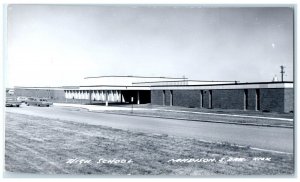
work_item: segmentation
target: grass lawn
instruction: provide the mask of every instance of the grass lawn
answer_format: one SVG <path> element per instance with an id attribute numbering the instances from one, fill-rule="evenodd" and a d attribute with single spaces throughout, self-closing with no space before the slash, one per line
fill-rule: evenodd
<path id="1" fill-rule="evenodd" d="M 194 139 L 177 137 L 160 134 L 150 134 L 133 131 L 120 130 L 108 127 L 92 125 L 81 123 L 77 123 L 70 121 L 65 121 L 12 113 L 6 113 L 5 152 L 5 171 L 16 172 L 47 174 L 86 174 L 109 175 L 180 175 L 205 176 L 228 175 L 286 175 L 294 173 L 294 168 L 293 155 L 272 153 L 252 150 L 247 147 L 243 148 L 229 144 L 209 143 Z M 260 157 L 268 160 L 254 160 L 255 157 Z M 116 163 L 106 163 L 114 159 Z M 69 159 L 74 159 L 72 164 Z M 126 162 L 121 164 L 121 160 Z M 101 162 L 97 163 L 101 158 Z"/>

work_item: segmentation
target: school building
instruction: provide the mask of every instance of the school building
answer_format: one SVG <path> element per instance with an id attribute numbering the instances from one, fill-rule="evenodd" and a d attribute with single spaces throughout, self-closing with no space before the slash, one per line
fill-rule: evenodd
<path id="1" fill-rule="evenodd" d="M 192 80 L 185 78 L 157 77 L 127 76 L 101 76 L 97 77 L 86 77 L 83 85 L 77 86 L 47 87 L 14 87 L 15 96 L 38 97 L 47 98 L 54 102 L 76 103 L 85 104 L 103 104 L 103 105 L 132 103 L 137 104 L 148 104 L 166 106 L 178 106 L 194 108 L 221 109 L 252 110 L 268 112 L 281 112 L 283 113 L 294 112 L 294 95 L 293 82 L 262 82 L 242 83 L 234 81 L 214 81 Z"/>

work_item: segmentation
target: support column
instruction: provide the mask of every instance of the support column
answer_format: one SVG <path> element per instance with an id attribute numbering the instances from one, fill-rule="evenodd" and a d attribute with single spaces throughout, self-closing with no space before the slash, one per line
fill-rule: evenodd
<path id="1" fill-rule="evenodd" d="M 80 100 L 80 92 L 82 91 L 78 90 L 77 91 L 77 99 Z"/>
<path id="2" fill-rule="evenodd" d="M 86 90 L 85 93 L 85 100 L 89 100 L 89 96 L 88 92 L 90 91 Z"/>
<path id="3" fill-rule="evenodd" d="M 85 102 L 88 103 L 89 101 L 89 91 L 87 89 L 85 92 Z"/>
<path id="4" fill-rule="evenodd" d="M 120 97 L 121 101 L 120 101 L 122 105 L 123 101 L 122 94 L 122 90 L 120 90 Z"/>
<path id="5" fill-rule="evenodd" d="M 80 90 L 76 91 L 79 93 L 77 94 L 78 96 L 77 95 L 79 103 L 81 103 L 81 91 Z"/>
<path id="6" fill-rule="evenodd" d="M 104 98 L 104 94 L 102 89 L 100 93 L 100 99 L 102 103 L 105 99 Z"/>
<path id="7" fill-rule="evenodd" d="M 84 99 L 85 94 L 84 96 L 84 90 L 82 90 L 81 93 L 81 100 L 85 100 Z"/>
<path id="8" fill-rule="evenodd" d="M 113 93 L 114 92 L 110 91 L 108 93 L 108 101 L 113 101 Z"/>
<path id="9" fill-rule="evenodd" d="M 72 90 L 72 101 L 74 104 L 75 100 L 75 90 Z"/>
<path id="10" fill-rule="evenodd" d="M 162 94 L 163 102 L 163 106 L 165 106 L 165 98 L 166 100 L 165 95 L 165 90 L 163 90 L 163 96 Z"/>
<path id="11" fill-rule="evenodd" d="M 97 89 L 96 94 L 96 100 L 99 101 L 100 99 L 99 89 L 98 91 Z"/>
<path id="12" fill-rule="evenodd" d="M 122 102 L 121 99 L 122 101 L 121 96 L 121 91 L 119 91 L 121 90 L 117 91 L 118 102 L 122 103 L 120 102 Z"/>
<path id="13" fill-rule="evenodd" d="M 82 100 L 82 92 L 83 91 L 79 90 L 79 100 Z"/>
<path id="14" fill-rule="evenodd" d="M 108 106 L 108 92 L 107 94 L 108 91 L 106 89 L 105 94 L 105 105 Z"/>
<path id="15" fill-rule="evenodd" d="M 204 103 L 203 98 L 203 90 L 201 90 L 200 93 L 200 108 L 203 108 L 203 101 Z"/>
<path id="16" fill-rule="evenodd" d="M 118 91 L 116 89 L 114 92 L 114 102 L 118 102 Z"/>
<path id="17" fill-rule="evenodd" d="M 96 100 L 96 96 L 95 98 L 96 94 L 95 96 L 95 91 L 93 89 L 92 94 L 92 101 Z"/>
<path id="18" fill-rule="evenodd" d="M 74 101 L 77 100 L 77 90 L 74 90 Z"/>
<path id="19" fill-rule="evenodd" d="M 170 90 L 170 106 L 173 106 L 173 92 L 174 91 Z"/>
<path id="20" fill-rule="evenodd" d="M 137 91 L 137 103 L 139 106 L 140 102 L 139 91 Z"/>
<path id="21" fill-rule="evenodd" d="M 67 104 L 68 93 L 67 89 L 66 91 L 65 89 L 65 101 Z"/>
<path id="22" fill-rule="evenodd" d="M 89 103 L 91 104 L 92 103 L 91 100 L 91 90 L 88 91 L 89 97 Z"/>
<path id="23" fill-rule="evenodd" d="M 114 94 L 112 89 L 110 92 L 110 101 L 114 102 Z"/>

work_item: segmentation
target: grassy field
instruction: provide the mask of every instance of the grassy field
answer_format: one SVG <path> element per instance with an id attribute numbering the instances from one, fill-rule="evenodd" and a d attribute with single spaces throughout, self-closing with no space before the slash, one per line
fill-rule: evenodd
<path id="1" fill-rule="evenodd" d="M 5 154 L 5 170 L 12 172 L 17 172 L 47 174 L 87 174 L 110 175 L 189 175 L 194 176 L 237 175 L 285 175 L 294 173 L 293 155 L 271 153 L 253 150 L 247 147 L 243 148 L 229 144 L 223 143 L 209 143 L 190 138 L 183 138 L 159 134 L 150 134 L 138 132 L 121 130 L 112 128 L 85 124 L 68 121 L 56 120 L 19 114 L 6 113 Z M 128 163 L 103 163 L 103 160 L 114 160 L 112 159 L 120 160 L 133 161 Z M 259 161 L 253 159 L 256 157 L 268 158 L 266 161 L 259 160 Z M 66 163 L 70 159 L 79 159 L 72 163 Z M 80 164 L 78 160 L 85 160 L 86 163 Z M 98 159 L 103 159 L 101 163 L 97 163 Z M 198 158 L 198 162 L 194 161 Z"/>

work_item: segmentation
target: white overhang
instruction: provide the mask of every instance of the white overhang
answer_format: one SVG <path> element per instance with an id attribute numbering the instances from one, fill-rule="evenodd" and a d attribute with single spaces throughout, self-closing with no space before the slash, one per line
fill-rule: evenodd
<path id="1" fill-rule="evenodd" d="M 80 87 L 79 90 L 150 90 L 150 87 L 146 86 L 140 87 L 142 86 L 94 86 L 88 87 L 89 86 L 85 87 Z M 71 88 L 70 90 L 72 90 Z"/>
<path id="2" fill-rule="evenodd" d="M 205 90 L 224 89 L 254 89 L 273 88 L 293 88 L 293 83 L 258 83 L 256 84 L 251 83 L 247 84 L 239 84 L 221 85 L 202 85 L 184 86 L 159 86 L 151 87 L 151 90 Z"/>

